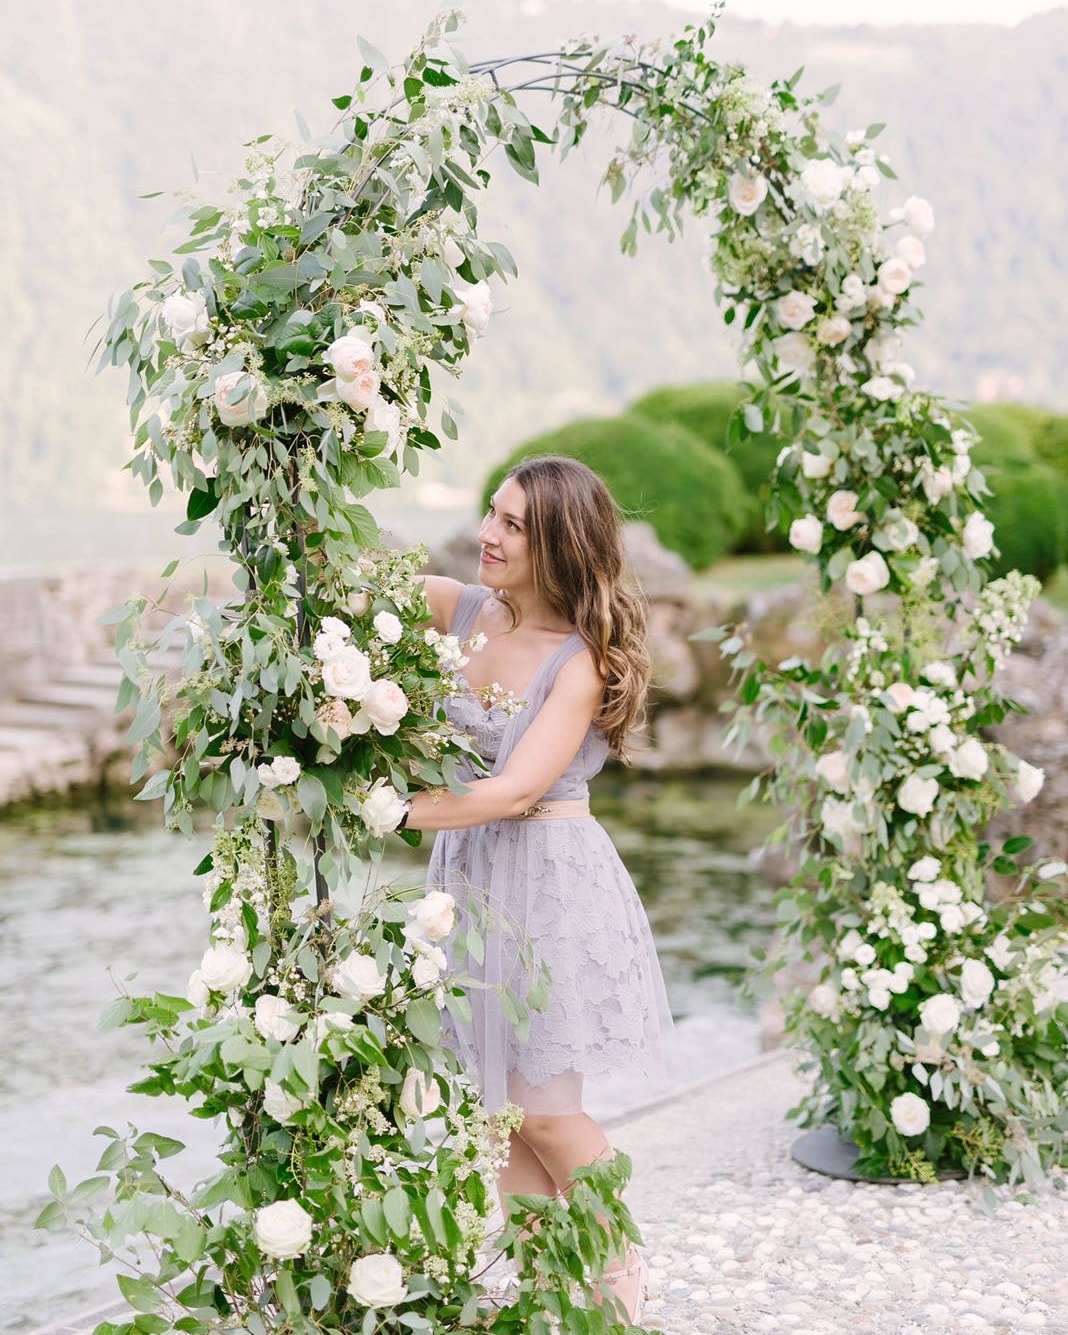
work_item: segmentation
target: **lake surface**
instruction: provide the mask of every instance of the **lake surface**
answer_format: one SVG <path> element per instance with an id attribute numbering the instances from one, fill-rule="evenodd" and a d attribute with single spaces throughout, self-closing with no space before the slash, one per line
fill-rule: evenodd
<path id="1" fill-rule="evenodd" d="M 91 1173 L 103 1143 L 91 1135 L 101 1123 L 161 1131 L 187 1141 L 190 1177 L 207 1172 L 216 1142 L 212 1127 L 189 1118 L 181 1107 L 126 1094 L 147 1053 L 137 1030 L 99 1031 L 96 1018 L 116 994 L 116 980 L 138 993 L 159 990 L 181 993 L 206 944 L 206 916 L 192 870 L 210 843 L 208 832 L 188 840 L 159 829 L 158 809 L 115 800 L 77 809 L 56 808 L 0 815 L 0 1012 L 4 1060 L 0 1064 L 0 1134 L 5 1170 L 0 1179 L 0 1331 L 25 1331 L 114 1299 L 114 1279 L 97 1265 L 95 1249 L 71 1236 L 35 1233 L 31 1223 L 48 1199 L 45 1182 L 52 1163 L 60 1162 L 72 1183 Z M 738 992 L 751 948 L 768 940 L 774 920 L 771 892 L 747 857 L 776 822 L 770 811 L 734 809 L 740 779 L 665 779 L 609 774 L 597 784 L 594 806 L 635 878 L 652 924 L 680 1034 L 682 1079 L 689 1082 L 752 1058 L 759 1052 L 757 1020 Z M 402 850 L 386 870 L 418 884 L 425 854 Z M 647 1086 L 620 1089 L 614 1105 L 592 1111 L 614 1114 L 649 1097 Z"/>

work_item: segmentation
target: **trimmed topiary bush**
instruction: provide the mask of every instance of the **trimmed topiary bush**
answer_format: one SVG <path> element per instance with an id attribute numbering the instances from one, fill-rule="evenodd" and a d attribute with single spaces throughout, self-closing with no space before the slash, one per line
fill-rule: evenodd
<path id="1" fill-rule="evenodd" d="M 628 518 L 646 520 L 653 526 L 662 545 L 680 554 L 694 569 L 703 569 L 732 549 L 748 526 L 753 509 L 741 477 L 733 463 L 685 428 L 672 422 L 659 423 L 640 415 L 628 413 L 612 418 L 579 421 L 525 443 L 489 475 L 483 493 L 486 502 L 508 470 L 520 461 L 533 455 L 558 454 L 580 459 L 600 475 Z"/>
<path id="2" fill-rule="evenodd" d="M 752 502 L 751 519 L 734 550 L 749 552 L 787 551 L 789 546 L 784 534 L 766 528 L 766 511 L 770 493 L 770 480 L 777 456 L 784 442 L 775 434 L 748 435 L 735 443 L 731 438 L 731 421 L 743 396 L 741 388 L 735 382 L 711 382 L 693 385 L 667 387 L 651 392 L 632 405 L 630 411 L 660 422 L 673 422 L 690 430 L 711 448 L 726 455 L 740 473 Z"/>
<path id="3" fill-rule="evenodd" d="M 1015 568 L 1045 581 L 1058 566 L 1068 561 L 1068 475 L 1050 461 L 1058 444 L 1065 449 L 1063 419 L 1018 405 L 982 405 L 972 408 L 967 416 L 982 437 L 973 450 L 973 460 L 982 471 L 992 494 L 986 512 L 995 526 L 995 540 L 1001 552 L 994 565 L 999 574 Z M 1045 445 L 1042 454 L 1037 447 L 1039 440 Z"/>

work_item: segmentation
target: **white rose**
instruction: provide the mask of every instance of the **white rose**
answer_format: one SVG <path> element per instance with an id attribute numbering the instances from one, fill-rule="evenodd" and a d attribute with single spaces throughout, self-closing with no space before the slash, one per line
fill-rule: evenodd
<path id="1" fill-rule="evenodd" d="M 371 408 L 379 394 L 381 382 L 378 372 L 371 370 L 365 370 L 351 379 L 337 378 L 334 382 L 334 391 L 338 399 L 357 411 L 365 411 Z"/>
<path id="2" fill-rule="evenodd" d="M 382 1252 L 364 1256 L 355 1261 L 351 1267 L 347 1290 L 360 1306 L 375 1309 L 394 1306 L 404 1300 L 408 1292 L 401 1265 L 394 1257 Z"/>
<path id="3" fill-rule="evenodd" d="M 1044 784 L 1045 773 L 1043 769 L 1034 766 L 1023 760 L 1019 760 L 1017 768 L 1014 787 L 1015 795 L 1019 802 L 1025 804 L 1033 800 L 1041 790 Z"/>
<path id="4" fill-rule="evenodd" d="M 312 1232 L 312 1218 L 296 1200 L 280 1200 L 255 1211 L 253 1230 L 255 1241 L 262 1252 L 273 1259 L 282 1260 L 292 1259 L 304 1254 L 311 1244 Z"/>
<path id="5" fill-rule="evenodd" d="M 342 1012 L 327 1011 L 319 1013 L 315 1020 L 315 1041 L 317 1047 L 321 1046 L 326 1038 L 332 1034 L 351 1030 L 355 1023 L 352 1017 Z"/>
<path id="6" fill-rule="evenodd" d="M 428 1079 L 419 1071 L 411 1067 L 406 1074 L 398 1101 L 398 1106 L 407 1117 L 414 1118 L 420 1116 L 427 1117 L 433 1114 L 441 1104 L 441 1093 L 437 1081 Z"/>
<path id="7" fill-rule="evenodd" d="M 268 405 L 267 394 L 263 387 L 255 378 L 245 371 L 233 371 L 218 377 L 215 382 L 213 399 L 220 421 L 227 426 L 246 426 L 264 415 Z"/>
<path id="8" fill-rule="evenodd" d="M 210 331 L 209 316 L 205 297 L 201 290 L 193 293 L 175 292 L 161 303 L 161 315 L 177 346 L 182 350 L 200 346 L 207 341 Z"/>
<path id="9" fill-rule="evenodd" d="M 980 1008 L 988 999 L 995 988 L 995 979 L 988 966 L 978 959 L 967 959 L 961 967 L 960 993 L 965 1005 L 972 1008 Z"/>
<path id="10" fill-rule="evenodd" d="M 827 158 L 809 162 L 800 174 L 801 185 L 814 204 L 821 210 L 828 208 L 839 199 L 850 175 L 843 167 Z"/>
<path id="11" fill-rule="evenodd" d="M 338 995 L 352 998 L 362 1002 L 383 994 L 386 986 L 386 976 L 379 971 L 376 961 L 369 955 L 353 952 L 333 968 L 330 984 Z"/>
<path id="12" fill-rule="evenodd" d="M 934 685 L 953 690 L 957 689 L 958 683 L 957 675 L 953 666 L 946 662 L 939 660 L 927 664 L 922 670 L 921 674 L 925 680 Z"/>
<path id="13" fill-rule="evenodd" d="M 351 629 L 346 623 L 335 617 L 324 617 L 321 623 L 320 630 L 313 643 L 315 654 L 320 661 L 326 661 L 345 648 L 351 637 Z"/>
<path id="14" fill-rule="evenodd" d="M 837 346 L 846 340 L 852 332 L 852 324 L 846 315 L 839 313 L 834 315 L 821 318 L 817 325 L 816 334 L 818 341 L 826 346 L 832 347 Z"/>
<path id="15" fill-rule="evenodd" d="M 424 989 L 438 985 L 441 975 L 441 971 L 436 960 L 427 956 L 419 955 L 414 962 L 412 968 L 412 978 L 416 987 Z"/>
<path id="16" fill-rule="evenodd" d="M 461 319 L 469 333 L 477 337 L 485 333 L 488 328 L 493 308 L 492 296 L 488 283 L 483 280 L 473 285 L 455 283 L 454 290 L 459 306 Z"/>
<path id="17" fill-rule="evenodd" d="M 815 366 L 815 353 L 807 337 L 799 332 L 791 332 L 772 339 L 770 345 L 774 356 L 783 371 L 809 374 Z"/>
<path id="18" fill-rule="evenodd" d="M 894 252 L 895 256 L 905 262 L 913 272 L 924 266 L 926 262 L 926 252 L 922 241 L 916 236 L 910 235 L 901 238 L 896 244 Z"/>
<path id="19" fill-rule="evenodd" d="M 389 736 L 397 732 L 400 722 L 410 709 L 407 697 L 400 686 L 388 679 L 381 679 L 373 682 L 361 699 L 360 708 L 353 721 L 353 732 L 364 733 L 373 725 L 379 734 Z"/>
<path id="20" fill-rule="evenodd" d="M 955 776 L 966 780 L 977 781 L 983 778 L 989 766 L 989 759 L 986 749 L 978 738 L 970 737 L 949 753 L 948 764 L 951 773 Z"/>
<path id="21" fill-rule="evenodd" d="M 826 1018 L 833 1018 L 837 1012 L 839 1003 L 839 995 L 834 988 L 826 984 L 818 984 L 809 994 L 809 1005 L 816 1014 Z"/>
<path id="22" fill-rule="evenodd" d="M 776 300 L 775 305 L 776 317 L 781 325 L 792 330 L 801 330 L 813 317 L 816 306 L 815 298 L 798 290 L 792 290 Z"/>
<path id="23" fill-rule="evenodd" d="M 821 778 L 832 788 L 841 793 L 847 792 L 849 788 L 848 763 L 847 757 L 844 751 L 838 750 L 821 756 L 815 765 L 815 773 Z"/>
<path id="24" fill-rule="evenodd" d="M 873 541 L 884 550 L 902 552 L 915 545 L 919 535 L 918 526 L 899 511 L 891 510 L 886 513 L 879 528 L 873 535 Z"/>
<path id="25" fill-rule="evenodd" d="M 905 682 L 897 681 L 888 686 L 884 692 L 884 699 L 891 712 L 895 714 L 900 713 L 912 705 L 915 693 L 913 688 Z"/>
<path id="26" fill-rule="evenodd" d="M 936 467 L 928 460 L 924 459 L 921 464 L 920 478 L 927 500 L 933 505 L 950 493 L 953 489 L 954 481 L 952 469 L 944 465 Z"/>
<path id="27" fill-rule="evenodd" d="M 913 773 L 902 783 L 897 794 L 897 805 L 903 810 L 921 817 L 927 816 L 933 808 L 939 790 L 939 786 L 936 779 L 925 779 Z"/>
<path id="28" fill-rule="evenodd" d="M 833 466 L 833 460 L 828 456 L 821 453 L 816 453 L 809 451 L 803 451 L 801 455 L 801 471 L 804 477 L 810 480 L 817 480 L 828 475 Z"/>
<path id="29" fill-rule="evenodd" d="M 189 977 L 186 992 L 186 1000 L 199 1011 L 204 1011 L 210 999 L 209 990 L 204 980 L 201 970 L 197 969 Z"/>
<path id="30" fill-rule="evenodd" d="M 853 957 L 854 963 L 862 967 L 866 967 L 874 963 L 877 957 L 875 949 L 867 942 L 863 942 L 855 949 Z"/>
<path id="31" fill-rule="evenodd" d="M 889 989 L 885 987 L 869 987 L 868 992 L 868 1002 L 874 1008 L 882 1011 L 887 1009 L 890 1003 L 891 998 L 891 994 Z"/>
<path id="32" fill-rule="evenodd" d="M 269 1078 L 265 1080 L 263 1094 L 263 1107 L 265 1112 L 277 1122 L 284 1124 L 298 1111 L 306 1106 L 301 1099 L 289 1093 L 278 1083 Z"/>
<path id="33" fill-rule="evenodd" d="M 891 295 L 899 295 L 906 291 L 912 279 L 912 269 L 904 259 L 897 257 L 892 257 L 881 264 L 877 272 L 877 283 L 882 292 Z"/>
<path id="34" fill-rule="evenodd" d="M 867 596 L 881 590 L 889 583 L 890 573 L 885 561 L 878 552 L 869 552 L 865 557 L 851 563 L 846 570 L 845 581 L 847 589 L 858 596 Z"/>
<path id="35" fill-rule="evenodd" d="M 903 1136 L 910 1137 L 922 1134 L 930 1126 L 930 1110 L 928 1104 L 920 1097 L 912 1093 L 905 1093 L 896 1097 L 891 1103 L 890 1108 L 891 1120 L 894 1126 Z"/>
<path id="36" fill-rule="evenodd" d="M 965 924 L 965 915 L 960 905 L 945 905 L 939 912 L 939 920 L 942 931 L 947 935 L 955 935 L 962 931 Z"/>
<path id="37" fill-rule="evenodd" d="M 245 984 L 252 975 L 252 963 L 245 952 L 228 943 L 218 943 L 207 950 L 202 957 L 199 970 L 203 984 L 212 991 L 229 993 Z"/>
<path id="38" fill-rule="evenodd" d="M 843 843 L 847 843 L 862 832 L 862 827 L 855 817 L 853 802 L 827 796 L 823 801 L 820 811 L 820 820 L 825 836 L 835 836 Z"/>
<path id="39" fill-rule="evenodd" d="M 899 335 L 884 332 L 881 336 L 870 338 L 864 346 L 864 354 L 873 369 L 882 369 L 887 365 L 900 360 L 903 345 L 903 341 Z"/>
<path id="40" fill-rule="evenodd" d="M 354 616 L 361 617 L 367 613 L 371 605 L 371 596 L 366 590 L 354 590 L 347 595 L 346 602 L 348 609 Z"/>
<path id="41" fill-rule="evenodd" d="M 285 756 L 278 756 L 271 762 L 278 786 L 285 786 L 296 782 L 301 774 L 301 766 L 293 757 Z"/>
<path id="42" fill-rule="evenodd" d="M 404 443 L 407 434 L 403 420 L 400 405 L 389 402 L 380 395 L 375 395 L 368 407 L 365 422 L 365 431 L 384 432 L 387 436 L 387 453 L 393 457 L 399 452 Z"/>
<path id="43" fill-rule="evenodd" d="M 940 756 L 947 756 L 956 748 L 956 737 L 951 728 L 945 723 L 935 725 L 930 729 L 927 740 L 932 751 Z"/>
<path id="44" fill-rule="evenodd" d="M 935 223 L 933 210 L 929 202 L 921 197 L 911 196 L 906 201 L 902 209 L 893 211 L 891 218 L 904 221 L 906 227 L 917 237 L 924 238 L 934 230 Z"/>
<path id="45" fill-rule="evenodd" d="M 421 899 L 409 907 L 408 914 L 409 921 L 405 929 L 406 935 L 412 938 L 433 941 L 441 940 L 452 931 L 455 923 L 456 902 L 452 895 L 443 891 L 434 890 L 429 892 Z"/>
<path id="46" fill-rule="evenodd" d="M 850 928 L 842 938 L 837 948 L 836 952 L 839 959 L 852 959 L 856 949 L 861 943 L 863 939 L 855 928 Z"/>
<path id="47" fill-rule="evenodd" d="M 973 560 L 982 559 L 990 554 L 994 545 L 993 541 L 994 525 L 982 514 L 976 510 L 969 517 L 964 526 L 962 537 L 962 545 L 966 556 Z"/>
<path id="48" fill-rule="evenodd" d="M 286 1043 L 300 1032 L 300 1025 L 291 1018 L 293 1014 L 289 1003 L 279 996 L 265 993 L 257 998 L 254 1011 L 254 1026 L 263 1038 L 274 1038 Z"/>
<path id="49" fill-rule="evenodd" d="M 861 388 L 871 399 L 881 402 L 897 401 L 902 395 L 904 388 L 901 383 L 885 375 L 879 375 L 871 378 L 862 384 Z"/>
<path id="50" fill-rule="evenodd" d="M 323 686 L 328 695 L 350 700 L 361 700 L 371 687 L 370 663 L 366 655 L 353 645 L 345 645 L 323 664 L 322 673 Z"/>
<path id="51" fill-rule="evenodd" d="M 465 262 L 466 256 L 454 237 L 450 235 L 445 238 L 442 248 L 442 257 L 447 265 L 455 270 Z"/>
<path id="52" fill-rule="evenodd" d="M 816 266 L 824 254 L 824 243 L 820 229 L 812 224 L 803 222 L 789 239 L 789 250 L 792 255 L 810 266 Z"/>
<path id="53" fill-rule="evenodd" d="M 822 545 L 823 526 L 819 519 L 813 515 L 809 514 L 793 521 L 789 531 L 789 542 L 795 549 L 806 552 L 818 553 Z"/>
<path id="54" fill-rule="evenodd" d="M 256 812 L 260 819 L 267 821 L 284 821 L 287 815 L 287 808 L 273 791 L 263 789 L 257 797 Z"/>
<path id="55" fill-rule="evenodd" d="M 859 274 L 850 274 L 844 279 L 839 294 L 835 299 L 835 306 L 838 311 L 848 315 L 867 308 L 867 294 L 864 282 Z"/>
<path id="56" fill-rule="evenodd" d="M 863 521 L 865 516 L 855 508 L 858 497 L 854 491 L 840 490 L 833 493 L 828 500 L 826 512 L 828 520 L 837 531 L 844 531 Z"/>
<path id="57" fill-rule="evenodd" d="M 1068 870 L 1068 863 L 1062 860 L 1055 860 L 1038 867 L 1037 874 L 1039 879 L 1046 880 L 1056 879 L 1064 875 Z"/>
<path id="58" fill-rule="evenodd" d="M 352 381 L 372 370 L 375 364 L 375 355 L 372 345 L 356 334 L 347 334 L 333 341 L 324 353 L 324 360 L 331 365 L 338 381 Z"/>
<path id="59" fill-rule="evenodd" d="M 403 624 L 395 614 L 387 611 L 380 611 L 373 619 L 374 630 L 379 639 L 390 645 L 398 643 L 403 633 Z"/>
<path id="60" fill-rule="evenodd" d="M 741 216 L 750 216 L 754 214 L 768 194 L 768 182 L 762 175 L 750 177 L 735 173 L 731 178 L 728 188 L 728 201 L 733 210 Z"/>
<path id="61" fill-rule="evenodd" d="M 1009 940 L 1005 935 L 999 934 L 986 949 L 985 953 L 995 966 L 1004 973 L 1008 973 L 1014 961 L 1015 953 Z"/>
<path id="62" fill-rule="evenodd" d="M 405 802 L 399 793 L 384 780 L 378 780 L 366 793 L 361 801 L 360 816 L 371 837 L 381 837 L 396 828 L 405 812 Z"/>
<path id="63" fill-rule="evenodd" d="M 908 879 L 923 883 L 931 883 L 938 879 L 941 868 L 940 860 L 931 855 L 927 855 L 912 864 L 907 871 Z"/>

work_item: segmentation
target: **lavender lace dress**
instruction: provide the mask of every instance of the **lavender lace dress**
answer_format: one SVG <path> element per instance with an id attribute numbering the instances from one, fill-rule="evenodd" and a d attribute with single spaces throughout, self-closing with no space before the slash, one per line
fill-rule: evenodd
<path id="1" fill-rule="evenodd" d="M 484 964 L 466 960 L 458 966 L 485 986 L 470 989 L 471 1024 L 451 1018 L 454 1039 L 467 1069 L 478 1081 L 490 1111 L 511 1100 L 532 1113 L 566 1114 L 581 1111 L 584 1084 L 632 1067 L 650 1074 L 662 1069 L 670 1012 L 648 922 L 634 886 L 605 830 L 587 817 L 501 821 L 437 834 L 428 875 L 429 886 L 451 892 L 462 906 L 484 906 L 488 926 Z M 499 772 L 547 696 L 562 665 L 583 646 L 574 633 L 540 665 L 524 694 L 528 706 L 512 717 L 498 707 L 486 710 L 472 692 L 451 697 L 445 705 L 450 719 L 468 733 L 494 773 Z M 522 1042 L 500 1008 L 504 984 L 523 997 L 527 983 L 520 942 L 548 967 L 551 981 L 548 1008 L 531 1014 L 529 1038 Z M 588 780 L 601 770 L 609 750 L 603 736 L 592 727 L 571 765 L 540 801 L 545 802 L 587 798 Z M 466 639 L 489 591 L 479 586 L 464 587 L 450 631 Z M 463 778 L 476 783 L 479 776 L 473 769 Z"/>

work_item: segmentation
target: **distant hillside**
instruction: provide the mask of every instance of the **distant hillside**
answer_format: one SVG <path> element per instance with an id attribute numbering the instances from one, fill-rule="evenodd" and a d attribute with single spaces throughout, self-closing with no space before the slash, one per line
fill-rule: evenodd
<path id="1" fill-rule="evenodd" d="M 318 130 L 331 124 L 330 97 L 346 90 L 357 64 L 356 31 L 398 58 L 435 8 L 428 0 L 392 0 L 388 7 L 335 0 L 299 7 L 274 0 L 184 0 L 181 5 L 147 6 L 137 0 L 38 0 L 7 15 L 0 59 L 0 187 L 7 224 L 0 282 L 4 355 L 0 367 L 0 504 L 50 497 L 81 505 L 117 505 L 128 492 L 116 471 L 126 454 L 122 377 L 88 377 L 86 331 L 115 292 L 141 276 L 146 256 L 167 251 L 161 229 L 172 203 L 140 201 L 140 193 L 191 185 L 195 157 L 206 192 L 219 197 L 243 160 L 239 144 L 266 130 L 292 132 L 294 107 Z M 881 187 L 886 208 L 913 192 L 931 197 L 938 216 L 923 297 L 929 323 L 915 338 L 910 355 L 925 382 L 962 399 L 992 394 L 1068 409 L 1065 269 L 1062 260 L 1068 11 L 1062 9 L 1016 27 L 807 29 L 724 20 L 715 40 L 722 60 L 741 60 L 766 79 L 806 66 L 805 87 L 843 86 L 829 119 L 841 129 L 886 121 L 883 143 L 902 179 Z M 514 248 L 522 278 L 499 296 L 500 312 L 455 394 L 467 412 L 462 443 L 426 469 L 427 478 L 470 482 L 520 438 L 582 414 L 610 411 L 656 385 L 732 375 L 735 361 L 702 269 L 700 229 L 676 247 L 649 242 L 636 263 L 617 253 L 622 214 L 594 195 L 607 140 L 627 129 L 610 125 L 581 159 L 548 166 L 538 191 L 506 175 L 484 211 L 485 228 Z M 469 47 L 480 55 L 541 50 L 578 31 L 665 33 L 687 22 L 685 15 L 656 4 L 553 0 L 468 0 Z"/>

